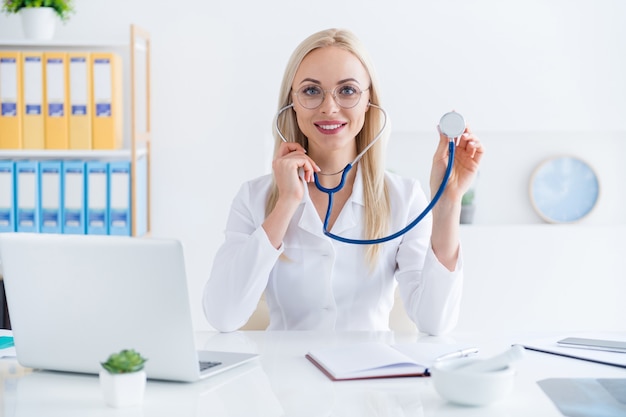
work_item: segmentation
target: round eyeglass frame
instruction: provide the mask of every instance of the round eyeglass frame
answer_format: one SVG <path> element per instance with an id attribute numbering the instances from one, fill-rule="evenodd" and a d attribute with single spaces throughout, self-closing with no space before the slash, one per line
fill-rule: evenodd
<path id="1" fill-rule="evenodd" d="M 317 106 L 311 107 L 306 106 L 302 101 L 299 93 L 306 88 L 310 88 L 312 86 L 305 86 L 297 90 L 292 89 L 292 93 L 295 95 L 298 102 L 302 107 L 309 110 L 313 110 L 319 108 L 324 102 L 326 98 L 326 94 L 330 93 L 333 99 L 338 106 L 344 109 L 350 109 L 356 107 L 360 102 L 363 93 L 369 90 L 371 86 L 368 87 L 362 90 L 357 86 L 349 84 L 341 84 L 330 90 L 321 89 L 321 87 L 317 86 L 321 90 L 322 94 L 321 102 Z M 345 87 L 350 85 L 350 87 L 358 90 L 358 98 L 354 104 L 350 106 L 345 106 L 340 103 L 340 100 L 337 100 L 336 91 L 341 88 Z"/>

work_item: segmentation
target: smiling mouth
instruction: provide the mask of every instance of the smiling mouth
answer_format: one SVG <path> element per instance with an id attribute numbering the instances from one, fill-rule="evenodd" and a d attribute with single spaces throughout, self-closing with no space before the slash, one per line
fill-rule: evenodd
<path id="1" fill-rule="evenodd" d="M 323 130 L 332 131 L 330 130 L 335 130 L 341 127 L 346 125 L 348 123 L 339 123 L 335 124 L 316 124 L 317 127 Z"/>

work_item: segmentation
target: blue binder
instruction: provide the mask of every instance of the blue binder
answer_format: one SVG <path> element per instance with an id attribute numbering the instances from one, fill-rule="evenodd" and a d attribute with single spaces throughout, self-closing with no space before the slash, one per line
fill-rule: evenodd
<path id="1" fill-rule="evenodd" d="M 15 169 L 14 162 L 10 160 L 0 160 L 0 232 L 15 232 L 15 177 L 14 173 Z"/>
<path id="2" fill-rule="evenodd" d="M 108 163 L 99 161 L 88 161 L 86 164 L 86 177 L 87 185 L 86 189 L 87 229 L 87 234 L 104 235 L 108 235 Z"/>
<path id="3" fill-rule="evenodd" d="M 62 212 L 63 206 L 62 202 L 63 196 L 63 180 L 62 161 L 40 161 L 39 171 L 40 187 L 40 202 L 39 206 L 40 210 L 39 214 L 40 218 L 40 232 L 45 233 L 62 233 Z"/>
<path id="4" fill-rule="evenodd" d="M 85 176 L 85 163 L 81 161 L 65 161 L 63 164 L 63 187 L 62 214 L 63 218 L 62 227 L 62 232 L 66 234 L 78 234 L 82 235 L 86 234 L 86 208 L 85 189 L 86 185 Z"/>
<path id="5" fill-rule="evenodd" d="M 39 212 L 39 163 L 36 161 L 20 160 L 15 162 L 15 170 L 16 180 L 15 184 L 16 202 L 16 232 L 34 232 L 38 233 L 40 231 Z"/>
<path id="6" fill-rule="evenodd" d="M 109 186 L 109 235 L 120 235 L 131 236 L 131 165 L 129 161 L 112 161 L 108 163 Z"/>

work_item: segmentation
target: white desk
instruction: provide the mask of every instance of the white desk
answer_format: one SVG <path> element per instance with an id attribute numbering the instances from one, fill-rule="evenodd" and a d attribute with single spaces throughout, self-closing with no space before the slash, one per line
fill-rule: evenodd
<path id="1" fill-rule="evenodd" d="M 414 334 L 370 333 L 266 332 L 249 331 L 226 334 L 200 332 L 197 339 L 199 348 L 259 352 L 261 357 L 254 362 L 204 381 L 191 384 L 148 381 L 143 407 L 120 409 L 109 408 L 103 402 L 97 376 L 24 370 L 12 359 L 0 359 L 0 401 L 4 417 L 81 416 L 184 417 L 188 416 L 297 417 L 317 416 L 358 417 L 381 416 L 465 416 L 495 417 L 562 416 L 535 382 L 542 379 L 554 377 L 575 378 L 626 378 L 625 369 L 529 351 L 517 366 L 518 372 L 512 394 L 502 401 L 487 407 L 473 408 L 455 406 L 444 401 L 435 391 L 430 378 L 404 378 L 377 380 L 332 382 L 303 356 L 312 347 L 377 339 L 390 343 L 410 342 L 426 337 Z M 505 350 L 513 343 L 521 340 L 501 335 L 489 338 L 461 334 L 429 339 L 443 342 L 471 342 L 481 349 L 481 356 L 487 357 Z"/>

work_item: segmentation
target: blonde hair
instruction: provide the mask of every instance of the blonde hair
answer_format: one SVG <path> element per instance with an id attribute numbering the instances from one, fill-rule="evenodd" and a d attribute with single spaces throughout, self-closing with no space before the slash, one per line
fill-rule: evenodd
<path id="1" fill-rule="evenodd" d="M 312 34 L 297 47 L 289 59 L 283 78 L 280 91 L 278 107 L 280 109 L 292 103 L 292 84 L 296 73 L 303 59 L 312 51 L 319 48 L 334 46 L 345 49 L 358 58 L 370 76 L 371 82 L 369 90 L 371 103 L 380 105 L 379 84 L 374 67 L 365 48 L 354 34 L 347 30 L 329 29 Z M 384 178 L 384 146 L 385 138 L 383 137 L 368 150 L 359 161 L 364 191 L 365 218 L 364 225 L 367 239 L 379 238 L 388 233 L 390 205 Z M 381 112 L 372 107 L 365 114 L 364 126 L 356 137 L 357 154 L 372 142 L 381 129 L 383 121 Z M 300 144 L 308 150 L 308 141 L 298 127 L 295 111 L 285 111 L 278 121 L 278 125 L 286 139 Z M 278 199 L 278 189 L 274 181 L 266 205 L 266 215 L 272 211 Z M 370 265 L 374 267 L 381 245 L 368 245 L 367 254 Z M 283 139 L 274 131 L 276 153 Z"/>

